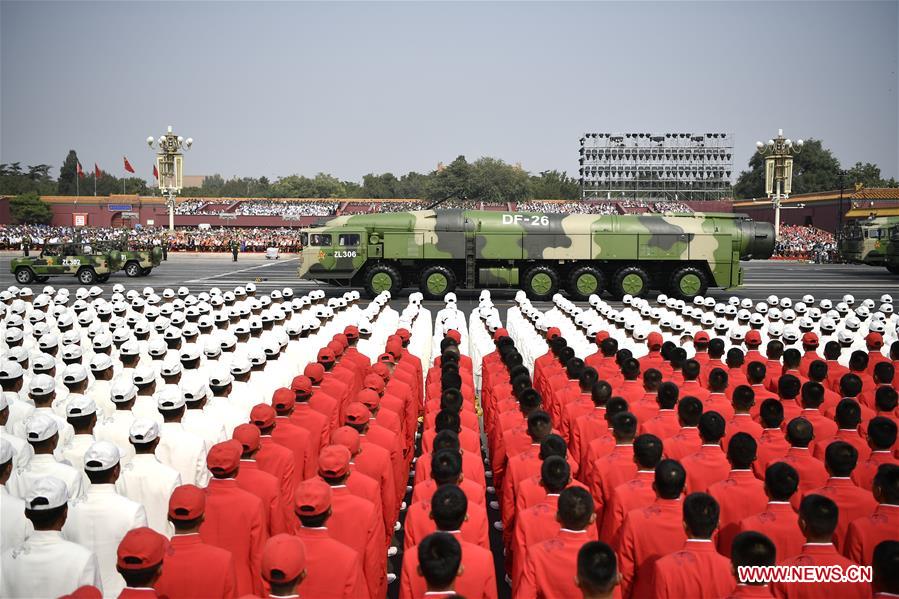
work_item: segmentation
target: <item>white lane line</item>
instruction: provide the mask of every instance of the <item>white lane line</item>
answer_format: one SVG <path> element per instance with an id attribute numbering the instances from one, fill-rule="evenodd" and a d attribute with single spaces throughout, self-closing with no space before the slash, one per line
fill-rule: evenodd
<path id="1" fill-rule="evenodd" d="M 197 283 L 229 276 L 233 275 L 237 273 L 276 266 L 300 259 L 298 257 L 270 263 L 265 263 L 258 265 L 241 269 L 229 271 L 196 279 L 186 281 L 186 283 Z"/>

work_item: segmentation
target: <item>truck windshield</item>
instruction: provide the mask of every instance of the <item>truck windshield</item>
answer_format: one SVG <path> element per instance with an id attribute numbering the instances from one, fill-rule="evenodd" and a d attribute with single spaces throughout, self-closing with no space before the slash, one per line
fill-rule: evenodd
<path id="1" fill-rule="evenodd" d="M 309 245 L 317 247 L 331 247 L 331 234 L 309 234 Z"/>

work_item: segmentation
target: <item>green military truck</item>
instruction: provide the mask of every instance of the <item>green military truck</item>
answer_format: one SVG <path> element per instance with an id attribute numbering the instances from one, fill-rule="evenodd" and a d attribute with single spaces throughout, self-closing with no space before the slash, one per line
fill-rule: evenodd
<path id="1" fill-rule="evenodd" d="M 341 216 L 304 231 L 304 242 L 298 276 L 332 284 L 364 287 L 370 295 L 387 289 L 393 293 L 406 286 L 418 286 L 428 298 L 439 298 L 456 288 L 521 287 L 534 299 L 548 299 L 562 287 L 579 300 L 608 290 L 613 296 L 644 295 L 651 289 L 661 289 L 687 299 L 705 293 L 709 286 L 728 288 L 742 284 L 741 259 L 769 258 L 774 248 L 773 225 L 753 221 L 744 215 L 721 213 L 690 213 L 671 215 L 611 215 L 520 213 L 453 210 L 427 210 L 411 212 Z"/>
<path id="2" fill-rule="evenodd" d="M 20 257 L 11 259 L 10 268 L 18 284 L 27 285 L 34 281 L 45 282 L 52 276 L 74 275 L 82 285 L 90 285 L 96 282 L 105 282 L 112 273 L 122 268 L 124 261 L 120 251 L 113 249 L 103 250 L 82 242 L 71 242 L 67 243 L 49 243 L 44 245 L 39 256 Z"/>
<path id="3" fill-rule="evenodd" d="M 896 209 L 885 209 L 880 211 L 876 210 L 861 218 L 852 218 L 854 211 L 848 213 L 850 220 L 844 225 L 839 238 L 838 246 L 841 258 L 846 262 L 876 266 L 885 266 L 890 273 L 899 275 L 899 215 L 890 214 Z"/>

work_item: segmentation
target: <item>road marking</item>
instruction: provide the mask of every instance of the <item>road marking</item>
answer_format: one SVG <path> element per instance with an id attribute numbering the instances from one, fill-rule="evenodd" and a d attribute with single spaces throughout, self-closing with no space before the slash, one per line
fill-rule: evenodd
<path id="1" fill-rule="evenodd" d="M 233 275 L 237 273 L 276 266 L 290 262 L 299 260 L 299 258 L 293 258 L 271 263 L 266 263 L 254 266 L 236 270 L 233 270 L 218 274 L 191 280 L 185 281 L 185 283 L 197 283 L 214 280 Z"/>

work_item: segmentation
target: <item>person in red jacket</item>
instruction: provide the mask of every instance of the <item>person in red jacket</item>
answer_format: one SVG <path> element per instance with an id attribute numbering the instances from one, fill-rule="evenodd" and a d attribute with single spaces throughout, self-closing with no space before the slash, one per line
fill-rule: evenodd
<path id="1" fill-rule="evenodd" d="M 229 551 L 204 543 L 198 532 L 205 516 L 206 498 L 204 490 L 192 485 L 182 485 L 174 490 L 169 500 L 168 517 L 175 530 L 164 558 L 162 575 L 154 586 L 159 595 L 175 599 L 231 599 L 236 597 L 236 580 L 233 559 Z"/>
<path id="2" fill-rule="evenodd" d="M 592 541 L 584 544 L 578 552 L 577 561 L 577 572 L 575 583 L 582 594 L 583 599 L 611 599 L 615 597 L 619 578 L 617 566 L 617 559 L 613 549 L 606 543 L 599 541 Z"/>
<path id="3" fill-rule="evenodd" d="M 779 559 L 779 565 L 788 566 L 839 566 L 845 571 L 848 567 L 857 565 L 838 553 L 832 542 L 838 519 L 838 506 L 830 499 L 820 495 L 807 495 L 801 502 L 799 512 L 799 526 L 806 540 L 801 552 L 797 555 Z M 776 597 L 780 599 L 808 599 L 826 597 L 838 597 L 842 599 L 865 599 L 870 597 L 870 584 L 858 582 L 787 582 L 774 582 L 772 586 Z"/>
<path id="4" fill-rule="evenodd" d="M 465 479 L 462 470 L 462 458 L 460 452 L 447 449 L 442 449 L 430 455 L 431 465 L 430 472 L 432 477 L 415 485 L 412 497 L 412 502 L 428 501 L 440 485 L 451 484 L 458 485 L 466 495 L 473 509 L 481 509 L 485 501 L 485 489 L 480 485 L 472 481 Z"/>
<path id="5" fill-rule="evenodd" d="M 315 452 L 315 456 L 323 445 L 328 444 L 331 429 L 328 417 L 314 409 L 310 402 L 312 394 L 312 380 L 302 374 L 292 380 L 290 388 L 295 392 L 295 406 L 290 418 L 292 423 L 305 429 L 317 445 Z"/>
<path id="6" fill-rule="evenodd" d="M 790 504 L 790 500 L 798 491 L 799 475 L 793 467 L 783 462 L 777 462 L 768 466 L 765 472 L 765 491 L 769 500 L 767 506 L 759 513 L 742 519 L 738 526 L 738 532 L 755 531 L 765 534 L 776 545 L 778 555 L 794 555 L 801 551 L 802 537 L 798 524 L 798 516 Z"/>
<path id="7" fill-rule="evenodd" d="M 369 592 L 364 579 L 362 561 L 359 554 L 349 547 L 332 538 L 328 528 L 328 521 L 331 516 L 332 495 L 330 486 L 318 479 L 310 479 L 300 484 L 297 489 L 294 506 L 295 513 L 300 524 L 295 533 L 303 542 L 307 551 L 307 575 L 303 582 L 303 593 L 310 597 L 326 599 L 342 599 L 369 598 Z"/>
<path id="8" fill-rule="evenodd" d="M 168 545 L 167 538 L 148 527 L 143 527 L 129 530 L 118 544 L 116 567 L 126 582 L 126 586 L 117 597 L 123 599 L 152 599 L 158 596 L 153 586 L 160 577 L 164 558 Z"/>
<path id="9" fill-rule="evenodd" d="M 287 523 L 292 520 L 281 496 L 279 482 L 274 476 L 260 469 L 255 459 L 256 455 L 261 447 L 261 436 L 257 428 L 253 426 L 248 426 L 235 433 L 235 440 L 241 444 L 242 452 L 239 468 L 236 475 L 236 479 L 239 487 L 259 497 L 262 501 L 266 516 L 267 534 L 272 535 L 288 532 Z"/>
<path id="10" fill-rule="evenodd" d="M 835 421 L 838 427 L 837 431 L 833 436 L 826 438 L 819 436 L 816 428 L 816 439 L 814 443 L 813 455 L 816 459 L 823 460 L 827 446 L 834 441 L 843 441 L 851 444 L 858 451 L 860 463 L 870 457 L 871 451 L 865 439 L 860 433 L 858 429 L 861 422 L 861 412 L 860 405 L 853 399 L 847 398 L 840 401 L 836 406 Z"/>
<path id="11" fill-rule="evenodd" d="M 770 567 L 776 565 L 776 548 L 773 542 L 763 534 L 755 531 L 747 531 L 739 534 L 735 537 L 729 550 L 733 572 L 737 579 L 737 585 L 726 595 L 726 599 L 748 598 L 769 599 L 774 597 L 769 584 L 751 580 L 739 578 L 740 567 Z"/>
<path id="12" fill-rule="evenodd" d="M 686 492 L 692 492 L 705 491 L 712 484 L 725 478 L 730 470 L 730 466 L 720 444 L 725 431 L 725 421 L 721 414 L 711 411 L 703 413 L 698 424 L 698 428 L 702 444 L 698 451 L 683 458 L 681 462 L 687 473 Z"/>
<path id="13" fill-rule="evenodd" d="M 345 386 L 333 387 L 340 382 L 331 380 L 325 382 L 324 377 L 325 370 L 322 365 L 315 361 L 306 365 L 303 372 L 304 376 L 308 377 L 312 385 L 309 404 L 312 408 L 325 416 L 328 421 L 328 426 L 331 431 L 340 425 L 344 396 L 346 392 Z"/>
<path id="14" fill-rule="evenodd" d="M 645 597 L 651 595 L 651 576 L 652 566 L 657 559 L 682 547 L 686 537 L 683 526 L 681 497 L 686 479 L 686 472 L 681 464 L 673 460 L 663 460 L 656 468 L 654 487 L 657 499 L 649 506 L 632 510 L 626 515 L 617 540 L 617 549 L 621 579 L 621 594 L 624 599 Z"/>
<path id="15" fill-rule="evenodd" d="M 890 599 L 899 596 L 899 541 L 889 540 L 880 543 L 874 550 L 872 570 L 872 583 L 873 599 Z"/>
<path id="16" fill-rule="evenodd" d="M 782 427 L 784 416 L 782 404 L 778 399 L 770 398 L 763 401 L 759 414 L 760 422 L 763 426 L 762 434 L 758 441 L 757 460 L 752 467 L 757 477 L 762 478 L 768 465 L 783 458 L 789 450 L 791 446 L 787 440 Z"/>
<path id="17" fill-rule="evenodd" d="M 637 469 L 634 478 L 615 487 L 612 491 L 603 511 L 602 523 L 598 526 L 600 539 L 611 544 L 616 544 L 616 536 L 628 512 L 632 510 L 649 505 L 655 500 L 655 494 L 653 488 L 656 468 L 661 461 L 662 453 L 662 441 L 652 434 L 644 434 L 639 436 L 634 445 L 634 461 Z"/>
<path id="18" fill-rule="evenodd" d="M 753 419 L 751 413 L 752 409 L 755 404 L 755 394 L 752 388 L 748 385 L 740 385 L 735 388 L 731 397 L 731 401 L 735 415 L 726 423 L 726 431 L 723 443 L 725 447 L 729 444 L 730 439 L 739 432 L 743 432 L 749 434 L 757 441 L 761 438 L 763 430 L 761 425 Z"/>
<path id="19" fill-rule="evenodd" d="M 271 588 L 268 598 L 290 598 L 299 597 L 297 589 L 303 582 L 307 574 L 306 548 L 302 540 L 295 536 L 286 534 L 279 534 L 267 540 L 261 556 L 261 576 Z"/>
<path id="20" fill-rule="evenodd" d="M 892 452 L 897 439 L 897 423 L 885 417 L 876 417 L 870 421 L 867 431 L 868 443 L 871 450 L 870 457 L 858 465 L 852 474 L 851 479 L 860 487 L 866 489 L 872 489 L 873 479 L 880 465 L 886 463 L 897 463 Z"/>
<path id="21" fill-rule="evenodd" d="M 595 516 L 592 498 L 586 490 L 576 487 L 571 487 L 560 493 L 557 516 L 562 528 L 557 535 L 534 546 L 528 548 L 523 573 L 519 587 L 513 590 L 514 596 L 521 599 L 535 599 L 539 597 L 546 599 L 562 599 L 576 596 L 578 592 L 575 584 L 578 552 L 583 544 L 588 541 L 587 529 L 595 526 Z"/>
<path id="22" fill-rule="evenodd" d="M 830 476 L 825 485 L 808 493 L 830 497 L 839 507 L 839 518 L 834 537 L 834 543 L 838 550 L 842 551 L 845 538 L 849 525 L 853 520 L 865 516 L 869 516 L 875 510 L 877 503 L 871 493 L 858 487 L 851 481 L 850 476 L 857 463 L 857 452 L 853 446 L 841 441 L 830 443 L 825 453 L 825 466 Z"/>
<path id="23" fill-rule="evenodd" d="M 639 429 L 640 434 L 652 434 L 662 439 L 676 435 L 680 429 L 680 425 L 678 421 L 676 407 L 680 393 L 678 386 L 671 382 L 665 382 L 660 385 L 656 398 L 658 405 L 658 410 L 655 416 L 648 420 L 640 420 Z"/>
<path id="24" fill-rule="evenodd" d="M 359 472 L 354 472 L 351 466 L 352 455 L 349 449 L 342 445 L 335 444 L 322 447 L 319 458 L 319 467 L 317 476 L 325 480 L 332 479 L 342 479 L 350 493 L 369 501 L 374 505 L 376 512 L 383 521 L 381 528 L 385 535 L 385 545 L 389 545 L 393 532 L 393 522 L 385 519 L 378 483 L 373 479 Z"/>
<path id="25" fill-rule="evenodd" d="M 459 576 L 463 574 L 462 557 L 462 550 L 460 544 L 452 535 L 442 532 L 435 532 L 425 538 L 417 548 L 419 564 L 417 568 L 417 574 L 423 578 L 426 589 L 421 597 L 438 598 L 449 598 L 458 596 L 455 591 L 455 582 Z"/>
<path id="26" fill-rule="evenodd" d="M 797 377 L 791 374 L 784 374 L 777 380 L 777 392 L 783 408 L 785 422 L 800 416 L 802 409 L 799 403 L 799 398 L 802 386 L 802 381 Z"/>
<path id="27" fill-rule="evenodd" d="M 203 522 L 199 530 L 202 541 L 229 551 L 234 561 L 237 595 L 263 592 L 260 574 L 260 560 L 263 546 L 267 537 L 264 506 L 258 497 L 240 488 L 235 478 L 239 466 L 242 447 L 238 441 L 230 440 L 213 446 L 207 456 L 207 465 L 213 476 L 206 490 L 206 509 Z"/>
<path id="28" fill-rule="evenodd" d="M 621 396 L 630 404 L 636 403 L 644 394 L 645 390 L 641 380 L 639 380 L 641 372 L 640 364 L 635 358 L 630 358 L 625 360 L 621 367 L 621 371 L 625 381 L 613 389 L 616 396 Z"/>
<path id="29" fill-rule="evenodd" d="M 424 538 L 437 530 L 432 514 L 432 505 L 430 501 L 422 501 L 409 505 L 404 527 L 405 531 L 404 540 L 404 550 L 421 543 Z M 488 534 L 488 525 L 484 509 L 478 510 L 469 510 L 460 530 L 462 538 L 490 551 L 490 546 Z"/>
<path id="30" fill-rule="evenodd" d="M 700 400 L 692 396 L 688 396 L 681 399 L 677 406 L 678 421 L 681 427 L 678 433 L 671 437 L 664 439 L 664 455 L 670 459 L 679 460 L 699 450 L 702 443 L 697 427 L 703 412 L 703 406 Z"/>
<path id="31" fill-rule="evenodd" d="M 272 406 L 276 411 L 275 430 L 272 434 L 274 439 L 289 447 L 293 447 L 287 443 L 294 444 L 305 443 L 302 453 L 303 461 L 303 477 L 308 478 L 314 475 L 317 469 L 317 460 L 319 448 L 320 434 L 314 434 L 305 428 L 296 424 L 292 418 L 296 404 L 295 393 L 291 388 L 283 387 L 276 390 L 272 399 Z M 290 440 L 285 443 L 281 439 Z"/>
<path id="32" fill-rule="evenodd" d="M 684 381 L 680 386 L 680 395 L 683 397 L 691 396 L 696 398 L 703 402 L 708 399 L 710 393 L 700 382 L 701 371 L 702 365 L 698 360 L 694 359 L 685 361 L 682 369 Z"/>
<path id="33" fill-rule="evenodd" d="M 800 415 L 811 423 L 815 432 L 816 438 L 825 439 L 830 438 L 836 434 L 838 429 L 837 424 L 831 419 L 824 415 L 820 409 L 824 398 L 824 388 L 820 383 L 808 382 L 801 387 L 800 401 L 802 408 Z"/>
<path id="34" fill-rule="evenodd" d="M 259 448 L 253 456 L 259 469 L 272 475 L 278 480 L 281 499 L 285 509 L 291 504 L 296 481 L 302 474 L 295 471 L 293 456 L 288 449 L 274 442 L 270 435 L 263 435 L 255 424 L 243 424 L 235 427 L 232 437 L 243 445 L 245 440 L 249 446 L 258 435 L 260 444 Z"/>
<path id="35" fill-rule="evenodd" d="M 882 541 L 890 540 L 896 537 L 895 531 L 899 526 L 899 464 L 882 464 L 874 478 L 873 487 L 873 495 L 878 505 L 872 514 L 858 518 L 850 524 L 845 538 L 843 554 L 854 562 L 864 565 L 872 565 L 874 548 Z"/>
<path id="36" fill-rule="evenodd" d="M 465 520 L 468 508 L 468 500 L 458 487 L 450 485 L 439 488 L 432 499 L 432 516 L 438 532 L 444 532 L 454 537 L 459 544 L 461 552 L 462 575 L 456 578 L 454 590 L 461 595 L 473 599 L 497 599 L 497 588 L 492 554 L 487 550 L 465 540 L 461 533 L 461 526 Z M 427 582 L 419 573 L 418 547 L 414 546 L 404 553 L 399 599 L 412 599 L 424 596 L 427 589 Z"/>
<path id="37" fill-rule="evenodd" d="M 720 597 L 733 588 L 735 581 L 729 560 L 716 551 L 712 536 L 719 523 L 719 504 L 713 497 L 705 493 L 692 493 L 683 500 L 683 524 L 687 537 L 683 548 L 658 559 L 653 565 L 651 572 L 653 596 L 659 599 L 690 597 Z"/>
<path id="38" fill-rule="evenodd" d="M 763 482 L 754 476 L 751 467 L 756 458 L 756 441 L 746 433 L 739 433 L 732 437 L 727 449 L 727 458 L 731 466 L 731 470 L 725 479 L 710 485 L 708 493 L 716 499 L 720 507 L 719 530 L 716 544 L 720 553 L 729 555 L 731 542 L 736 534 L 741 520 L 764 510 L 768 501 Z"/>
<path id="39" fill-rule="evenodd" d="M 824 485 L 828 477 L 827 471 L 822 463 L 814 458 L 809 449 L 809 445 L 814 437 L 814 431 L 812 425 L 804 418 L 798 417 L 790 421 L 787 427 L 787 433 L 786 437 L 791 446 L 781 461 L 791 465 L 800 474 L 799 487 L 801 494 Z"/>
<path id="40" fill-rule="evenodd" d="M 584 479 L 594 498 L 594 507 L 597 513 L 597 518 L 601 521 L 604 504 L 614 487 L 632 478 L 636 473 L 636 466 L 634 462 L 634 438 L 636 433 L 637 421 L 635 415 L 629 412 L 615 414 L 611 421 L 615 445 L 612 452 L 591 464 L 585 466 L 590 469 Z"/>
<path id="41" fill-rule="evenodd" d="M 399 446 L 398 439 L 392 432 L 377 425 L 369 410 L 361 402 L 352 402 L 346 408 L 346 420 L 345 424 L 357 430 L 362 438 L 363 449 L 368 443 L 378 445 L 388 452 L 394 483 L 394 487 L 398 500 L 402 497 L 408 475 L 406 469 L 401 447 Z"/>

